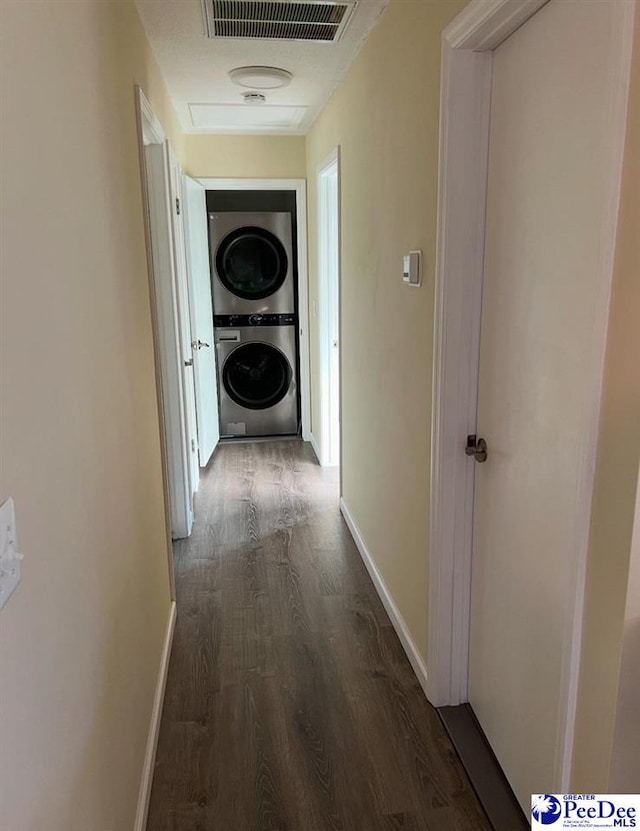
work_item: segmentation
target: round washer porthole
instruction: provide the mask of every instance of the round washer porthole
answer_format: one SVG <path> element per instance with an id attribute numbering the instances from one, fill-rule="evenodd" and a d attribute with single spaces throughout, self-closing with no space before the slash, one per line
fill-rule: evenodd
<path id="1" fill-rule="evenodd" d="M 284 354 L 274 346 L 260 342 L 250 342 L 237 347 L 227 358 L 223 367 L 223 384 L 228 395 L 237 404 L 248 409 L 257 410 L 266 409 L 279 403 L 286 395 L 290 387 L 293 375 L 291 367 Z"/>
<path id="2" fill-rule="evenodd" d="M 216 268 L 219 279 L 228 290 L 237 297 L 250 300 L 259 300 L 270 296 L 280 289 L 286 278 L 288 269 L 288 259 L 284 246 L 274 234 L 263 228 L 252 226 L 244 226 L 231 232 L 220 242 L 216 254 Z"/>

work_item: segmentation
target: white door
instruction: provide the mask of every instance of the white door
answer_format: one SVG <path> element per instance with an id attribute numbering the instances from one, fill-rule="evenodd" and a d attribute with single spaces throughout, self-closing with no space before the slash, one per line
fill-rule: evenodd
<path id="1" fill-rule="evenodd" d="M 339 157 L 337 151 L 328 158 L 318 171 L 319 307 L 319 332 L 321 416 L 320 443 L 320 461 L 323 466 L 338 466 L 340 461 L 340 248 Z"/>
<path id="2" fill-rule="evenodd" d="M 201 184 L 185 175 L 184 180 L 184 211 L 188 273 L 188 282 L 191 330 L 191 343 L 193 350 L 196 408 L 199 456 L 200 467 L 206 467 L 219 441 L 219 419 L 210 272 L 205 189 Z"/>
<path id="3" fill-rule="evenodd" d="M 189 456 L 187 418 L 183 388 L 184 373 L 178 304 L 173 223 L 172 215 L 175 203 L 171 195 L 171 178 L 168 145 L 159 143 L 145 145 L 145 164 L 153 270 L 153 280 L 157 318 L 160 370 L 162 382 L 162 400 L 164 439 L 167 451 L 168 479 L 172 538 L 182 538 L 190 535 L 193 522 L 192 494 Z"/>
<path id="4" fill-rule="evenodd" d="M 604 267 L 611 218 L 615 152 L 612 79 L 621 38 L 621 3 L 599 0 L 581 3 L 552 0 L 495 50 L 493 72 L 477 433 L 488 442 L 488 459 L 476 466 L 469 681 L 470 703 L 522 806 L 529 812 L 531 792 L 551 792 L 560 788 L 570 674 L 579 551 L 588 529 L 583 518 L 588 459 L 601 367 L 589 359 L 610 289 Z"/>
<path id="5" fill-rule="evenodd" d="M 173 212 L 174 249 L 176 281 L 176 291 L 179 320 L 179 328 L 182 365 L 182 388 L 185 404 L 187 449 L 191 494 L 195 493 L 199 486 L 199 474 L 194 371 L 194 357 L 191 342 L 191 330 L 184 228 L 182 208 L 184 201 L 182 190 L 182 169 L 169 146 L 171 197 Z"/>

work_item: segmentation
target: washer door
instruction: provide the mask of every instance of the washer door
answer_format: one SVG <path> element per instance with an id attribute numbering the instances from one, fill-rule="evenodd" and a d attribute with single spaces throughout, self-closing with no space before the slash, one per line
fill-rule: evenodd
<path id="1" fill-rule="evenodd" d="M 248 409 L 257 410 L 266 409 L 280 403 L 289 390 L 293 375 L 292 369 L 285 355 L 274 346 L 259 342 L 250 342 L 237 347 L 227 358 L 223 367 L 222 379 L 226 392 L 235 403 Z"/>
<path id="2" fill-rule="evenodd" d="M 288 269 L 288 259 L 284 247 L 278 238 L 268 230 L 253 226 L 245 226 L 232 231 L 219 244 L 216 255 L 216 270 L 221 283 L 233 294 L 241 299 L 256 300 L 263 299 L 275 293 L 284 283 Z"/>

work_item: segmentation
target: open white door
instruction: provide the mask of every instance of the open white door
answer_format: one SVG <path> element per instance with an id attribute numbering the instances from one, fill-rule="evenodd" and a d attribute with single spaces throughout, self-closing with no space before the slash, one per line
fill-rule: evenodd
<path id="1" fill-rule="evenodd" d="M 156 322 L 161 376 L 163 423 L 167 456 L 168 485 L 171 521 L 171 534 L 173 538 L 183 538 L 190 535 L 193 523 L 192 494 L 189 470 L 188 421 L 183 390 L 183 364 L 177 296 L 177 284 L 171 216 L 172 208 L 168 147 L 166 143 L 151 143 L 145 146 L 145 177 L 147 186 L 150 238 L 153 268 L 153 283 L 157 318 Z"/>
<path id="2" fill-rule="evenodd" d="M 185 175 L 183 189 L 187 263 L 187 276 L 191 330 L 191 344 L 193 351 L 196 416 L 200 467 L 206 467 L 219 441 L 219 421 L 211 289 L 209 259 L 205 189 L 201 184 Z"/>
<path id="3" fill-rule="evenodd" d="M 181 211 L 183 202 L 182 187 L 182 170 L 169 145 L 170 180 L 173 228 L 177 304 L 179 321 L 180 353 L 182 361 L 182 392 L 184 397 L 185 419 L 190 485 L 191 494 L 195 493 L 199 486 L 199 474 L 197 436 L 193 352 L 191 344 L 191 331 L 184 229 Z"/>
<path id="4" fill-rule="evenodd" d="M 318 195 L 319 281 L 319 347 L 321 413 L 320 426 L 320 448 L 319 461 L 324 466 L 338 466 L 340 462 L 340 209 L 339 152 L 337 147 L 319 168 L 317 177 Z"/>

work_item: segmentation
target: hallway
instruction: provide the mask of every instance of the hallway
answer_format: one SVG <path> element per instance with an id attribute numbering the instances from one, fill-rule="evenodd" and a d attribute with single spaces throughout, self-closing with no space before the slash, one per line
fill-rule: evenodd
<path id="1" fill-rule="evenodd" d="M 425 698 L 339 512 L 337 470 L 319 467 L 308 444 L 293 441 L 220 446 L 203 479 L 196 503 L 197 517 L 192 537 L 175 545 L 178 616 L 169 672 L 148 821 L 148 831 L 259 831 L 270 829 L 294 831 L 382 831 L 399 828 L 409 831 L 488 831 L 489 826 L 437 716 Z"/>

